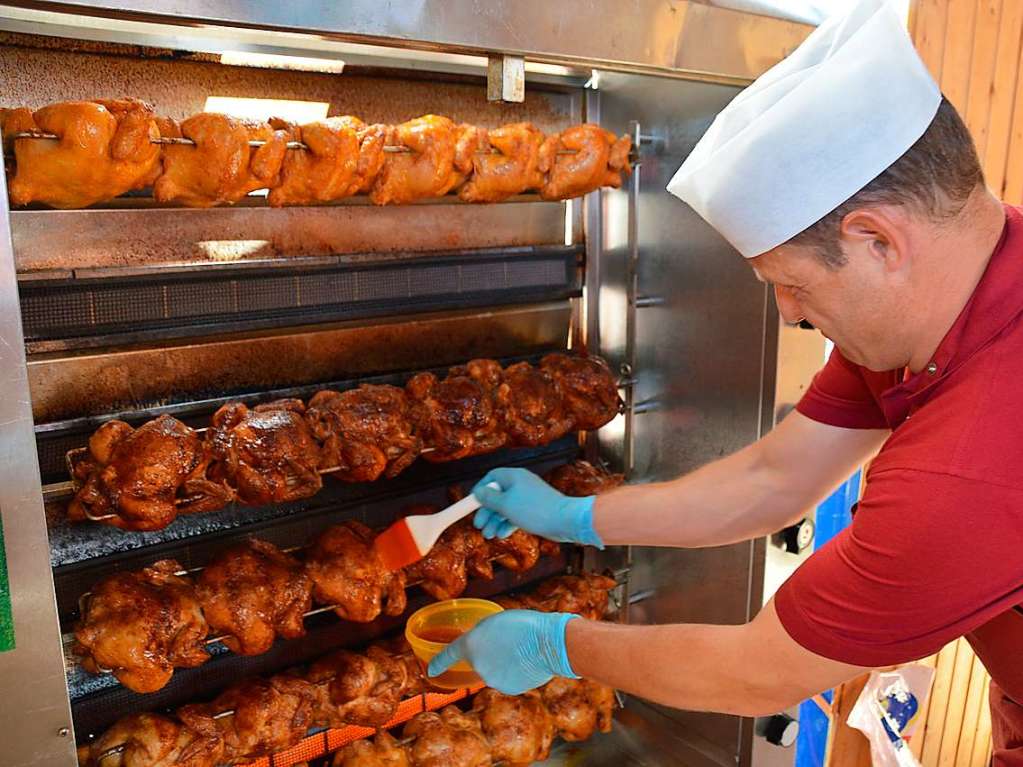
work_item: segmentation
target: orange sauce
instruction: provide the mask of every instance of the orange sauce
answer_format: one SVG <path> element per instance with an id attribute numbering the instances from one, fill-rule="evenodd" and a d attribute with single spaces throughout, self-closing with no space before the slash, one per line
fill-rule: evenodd
<path id="1" fill-rule="evenodd" d="M 464 633 L 463 629 L 457 627 L 447 626 L 440 626 L 438 627 L 427 627 L 415 633 L 417 636 L 426 641 L 446 644 L 452 642 Z"/>

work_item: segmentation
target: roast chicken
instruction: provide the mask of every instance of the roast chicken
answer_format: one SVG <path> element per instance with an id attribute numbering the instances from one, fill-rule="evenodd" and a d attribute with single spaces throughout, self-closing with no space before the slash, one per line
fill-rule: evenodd
<path id="1" fill-rule="evenodd" d="M 225 635 L 223 642 L 234 652 L 245 655 L 261 654 L 269 650 L 278 635 L 286 639 L 295 639 L 305 634 L 303 615 L 310 609 L 312 583 L 299 562 L 270 543 L 254 538 L 224 551 L 203 569 L 197 580 L 196 589 L 203 611 L 212 630 L 219 635 Z"/>
<path id="2" fill-rule="evenodd" d="M 555 733 L 554 723 L 539 693 L 534 690 L 521 695 L 510 696 L 493 689 L 485 689 L 475 696 L 472 710 L 478 715 L 483 732 L 489 742 L 492 759 L 510 767 L 525 767 L 533 762 L 547 760 Z"/>
<path id="3" fill-rule="evenodd" d="M 618 137 L 594 124 L 584 124 L 571 127 L 546 139 L 540 150 L 539 168 L 546 176 L 539 195 L 546 200 L 562 200 L 581 196 L 604 186 L 619 188 L 622 182 L 622 173 L 630 173 L 629 156 L 632 140 L 627 136 Z"/>
<path id="4" fill-rule="evenodd" d="M 191 207 L 205 207 L 236 203 L 255 190 L 277 186 L 289 139 L 289 131 L 272 128 L 268 123 L 246 120 L 219 113 L 204 112 L 189 117 L 178 125 L 169 122 L 162 130 L 166 135 L 191 139 L 196 145 L 169 144 L 163 146 L 163 171 L 154 185 L 154 197 L 161 202 L 175 202 Z M 249 147 L 249 141 L 264 141 L 261 147 Z"/>
<path id="5" fill-rule="evenodd" d="M 137 99 L 64 102 L 53 104 L 33 112 L 23 108 L 5 111 L 1 127 L 7 137 L 18 131 L 55 134 L 58 140 L 24 139 L 13 140 L 16 163 L 16 172 L 9 189 L 11 204 L 18 205 L 39 202 L 58 208 L 82 208 L 120 195 L 129 191 L 151 186 L 160 172 L 160 146 L 152 141 L 160 136 L 152 108 Z"/>
<path id="6" fill-rule="evenodd" d="M 340 479 L 353 482 L 373 481 L 382 476 L 392 479 L 414 462 L 422 448 L 422 441 L 416 432 L 415 405 L 400 388 L 386 385 L 362 385 L 357 388 L 341 392 L 326 390 L 318 392 L 309 402 L 308 417 L 315 435 L 323 446 L 323 463 L 339 468 L 331 474 Z"/>
<path id="7" fill-rule="evenodd" d="M 513 445 L 536 446 L 554 442 L 572 430 L 575 422 L 565 405 L 558 382 L 548 371 L 534 367 L 525 361 L 508 367 L 503 373 L 495 394 L 497 406 L 501 415 L 503 427 Z"/>
<path id="8" fill-rule="evenodd" d="M 577 497 L 586 497 L 603 493 L 621 485 L 624 481 L 624 475 L 611 473 L 584 460 L 579 460 L 554 468 L 544 477 L 547 482 L 565 495 Z"/>
<path id="9" fill-rule="evenodd" d="M 425 459 L 432 462 L 450 461 L 496 450 L 506 443 L 507 437 L 500 425 L 500 420 L 495 410 L 492 392 L 471 376 L 454 371 L 444 379 L 440 381 L 433 373 L 422 373 L 415 376 L 406 384 L 406 390 L 410 397 L 423 406 L 421 431 L 426 446 L 431 450 L 423 455 Z"/>
<path id="10" fill-rule="evenodd" d="M 315 495 L 322 487 L 320 448 L 305 417 L 305 407 L 300 400 L 279 400 L 250 408 L 239 402 L 226 403 L 212 416 L 212 427 L 205 437 L 214 462 L 210 475 L 225 482 L 235 490 L 240 501 L 249 505 L 260 505 L 298 500 Z"/>
<path id="11" fill-rule="evenodd" d="M 152 713 L 130 714 L 119 720 L 97 739 L 83 749 L 79 760 L 82 767 L 218 767 L 222 762 L 224 746 L 217 732 L 202 734 L 168 717 Z"/>
<path id="12" fill-rule="evenodd" d="M 330 119 L 339 125 L 348 127 L 355 131 L 359 142 L 359 157 L 355 177 L 355 193 L 367 193 L 371 190 L 382 167 L 385 159 L 384 147 L 388 134 L 388 127 L 381 124 L 368 125 L 358 118 L 346 115 Z"/>
<path id="13" fill-rule="evenodd" d="M 335 754 L 331 763 L 332 767 L 411 767 L 407 750 L 391 735 L 385 731 L 380 731 L 371 739 L 358 740 L 347 745 Z"/>
<path id="14" fill-rule="evenodd" d="M 439 712 L 426 712 L 418 714 L 403 727 L 403 738 L 415 738 L 408 748 L 412 767 L 487 767 L 493 763 L 490 753 L 490 745 L 483 734 L 478 717 L 462 713 L 456 706 L 447 706 Z"/>
<path id="15" fill-rule="evenodd" d="M 340 727 L 347 724 L 375 727 L 381 727 L 395 715 L 399 703 L 406 694 L 406 665 L 381 648 L 372 646 L 363 653 L 339 650 L 315 662 L 306 675 L 306 679 L 316 686 L 318 693 L 316 719 L 333 727 Z"/>
<path id="16" fill-rule="evenodd" d="M 168 415 L 163 415 L 135 429 L 120 420 L 108 421 L 90 436 L 88 458 L 75 467 L 75 476 L 84 483 L 68 507 L 69 518 L 76 521 L 109 515 L 115 515 L 103 521 L 124 529 L 144 531 L 165 528 L 180 513 L 192 513 L 219 509 L 231 501 L 233 494 L 225 484 L 207 479 L 209 456 L 199 436 L 184 424 Z"/>
<path id="17" fill-rule="evenodd" d="M 185 725 L 195 730 L 219 735 L 224 745 L 223 760 L 229 764 L 243 764 L 284 749 L 301 740 L 315 721 L 313 717 L 317 695 L 315 687 L 301 678 L 286 674 L 281 674 L 268 679 L 253 678 L 245 680 L 229 688 L 210 703 L 187 705 L 177 710 L 177 716 Z"/>
<path id="18" fill-rule="evenodd" d="M 539 689 L 544 704 L 550 714 L 558 735 L 566 741 L 574 742 L 587 740 L 597 731 L 610 732 L 614 705 L 614 692 L 612 688 L 584 679 L 571 679 L 556 677 Z"/>
<path id="19" fill-rule="evenodd" d="M 617 586 L 613 578 L 596 573 L 583 573 L 579 575 L 566 575 L 553 577 L 545 580 L 524 599 L 527 609 L 535 609 L 547 612 L 565 612 L 577 614 L 592 620 L 601 620 L 606 616 L 609 606 L 609 590 Z"/>
<path id="20" fill-rule="evenodd" d="M 619 412 L 621 404 L 617 388 L 617 382 L 608 365 L 602 358 L 594 356 L 578 356 L 563 354 L 550 354 L 541 359 L 540 369 L 550 374 L 560 389 L 564 407 L 570 417 L 574 420 L 575 428 L 583 430 L 594 430 L 613 420 Z"/>
<path id="21" fill-rule="evenodd" d="M 356 521 L 347 521 L 325 531 L 314 542 L 306 553 L 306 571 L 314 584 L 314 598 L 321 604 L 334 605 L 338 617 L 355 622 L 371 622 L 383 612 L 391 616 L 401 614 L 406 607 L 405 574 L 401 571 L 391 571 L 386 568 L 372 545 L 375 534 L 366 526 Z"/>
<path id="22" fill-rule="evenodd" d="M 163 560 L 139 571 L 116 573 L 95 585 L 85 603 L 84 610 L 75 628 L 75 653 L 82 657 L 82 666 L 92 673 L 99 673 L 101 669 L 110 669 L 124 686 L 136 692 L 151 692 L 161 688 L 169 681 L 175 667 L 196 667 L 209 659 L 205 644 L 209 629 L 192 584 L 185 578 L 174 574 L 182 568 L 177 561 Z"/>
<path id="23" fill-rule="evenodd" d="M 271 206 L 302 205 L 325 202 L 350 196 L 356 193 L 361 184 L 357 173 L 360 155 L 360 144 L 357 132 L 351 125 L 337 118 L 329 118 L 296 126 L 278 118 L 272 118 L 269 123 L 273 129 L 286 131 L 289 139 L 304 143 L 307 150 L 289 150 L 284 156 L 280 176 L 280 183 L 269 191 L 268 201 Z"/>
<path id="24" fill-rule="evenodd" d="M 477 152 L 473 159 L 473 174 L 459 191 L 459 197 L 467 202 L 482 203 L 495 203 L 528 191 L 541 189 L 544 182 L 544 176 L 539 167 L 541 147 L 544 141 L 544 135 L 530 123 L 514 123 L 487 132 L 488 147 L 497 152 Z"/>

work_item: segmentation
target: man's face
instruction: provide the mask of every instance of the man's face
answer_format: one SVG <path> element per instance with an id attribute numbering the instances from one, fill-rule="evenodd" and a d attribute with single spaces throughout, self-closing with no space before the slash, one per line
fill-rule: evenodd
<path id="1" fill-rule="evenodd" d="M 867 253 L 845 248 L 847 263 L 834 269 L 826 265 L 811 247 L 785 244 L 752 259 L 750 263 L 759 279 L 773 285 L 779 310 L 785 322 L 793 324 L 805 319 L 821 331 L 853 362 L 877 371 L 897 368 L 906 364 L 908 359 L 899 336 L 905 306 L 899 300 L 901 275 L 885 268 L 883 261 Z"/>

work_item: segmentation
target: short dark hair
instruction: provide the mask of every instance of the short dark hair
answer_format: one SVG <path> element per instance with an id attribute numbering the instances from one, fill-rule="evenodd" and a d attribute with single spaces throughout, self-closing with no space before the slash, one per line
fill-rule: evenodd
<path id="1" fill-rule="evenodd" d="M 847 259 L 839 244 L 840 225 L 846 215 L 858 208 L 874 205 L 910 205 L 936 220 L 954 217 L 962 209 L 973 190 L 984 182 L 980 161 L 972 138 L 966 126 L 950 102 L 942 96 L 936 115 L 924 133 L 902 156 L 862 189 L 821 219 L 790 240 L 791 244 L 814 247 L 819 257 L 828 267 L 836 269 L 844 265 Z"/>

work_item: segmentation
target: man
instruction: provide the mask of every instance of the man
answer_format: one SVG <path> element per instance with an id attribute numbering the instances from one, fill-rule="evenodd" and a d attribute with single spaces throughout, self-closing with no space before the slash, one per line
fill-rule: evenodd
<path id="1" fill-rule="evenodd" d="M 738 96 L 720 115 L 668 186 L 713 225 L 747 258 L 759 280 L 771 283 L 784 321 L 807 320 L 835 342 L 837 348 L 793 414 L 753 445 L 675 481 L 624 487 L 598 498 L 566 498 L 524 469 L 496 469 L 474 489 L 484 505 L 475 520 L 489 538 L 521 527 L 552 539 L 593 545 L 716 546 L 764 535 L 788 525 L 878 450 L 853 524 L 800 568 L 751 623 L 739 626 L 689 625 L 627 626 L 590 621 L 569 615 L 512 610 L 487 619 L 434 660 L 429 671 L 435 675 L 460 658 L 467 658 L 489 685 L 514 694 L 541 685 L 554 675 L 586 677 L 673 707 L 753 716 L 773 713 L 870 669 L 919 659 L 965 634 L 991 674 L 995 765 L 1023 765 L 1023 366 L 1023 215 L 987 192 L 971 137 L 916 55 L 900 21 L 882 0 L 864 0 L 844 18 L 826 21 L 799 49 Z"/>

